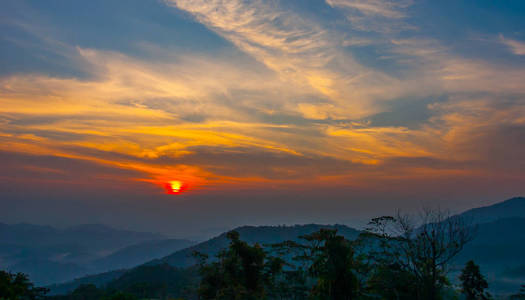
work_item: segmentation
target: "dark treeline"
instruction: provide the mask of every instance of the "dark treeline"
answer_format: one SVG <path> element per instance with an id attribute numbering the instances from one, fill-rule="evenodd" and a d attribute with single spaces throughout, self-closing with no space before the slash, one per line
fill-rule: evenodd
<path id="1" fill-rule="evenodd" d="M 435 300 L 455 297 L 456 293 L 447 278 L 451 261 L 473 237 L 473 228 L 461 218 L 451 218 L 443 212 L 430 210 L 423 213 L 421 222 L 416 222 L 407 216 L 383 217 L 373 219 L 366 230 L 355 240 L 348 240 L 341 236 L 334 230 L 322 230 L 302 237 L 302 242 L 289 241 L 264 247 L 258 244 L 250 245 L 240 240 L 236 231 L 229 234 L 231 242 L 230 247 L 219 254 L 216 260 L 209 262 L 206 255 L 196 254 L 201 258 L 200 269 L 201 280 L 198 292 L 199 299 L 339 299 L 343 300 L 360 299 L 402 299 Z M 469 299 L 487 299 L 491 296 L 484 291 L 488 286 L 475 264 L 471 261 L 463 271 L 464 282 L 461 292 Z"/>
<path id="2" fill-rule="evenodd" d="M 42 299 L 48 291 L 46 288 L 36 287 L 33 284 L 25 274 L 20 273 L 14 274 L 4 271 L 0 271 L 0 300 L 8 300 L 23 299 L 25 300 Z"/>
<path id="3" fill-rule="evenodd" d="M 472 300 L 493 299 L 487 291 L 488 285 L 479 268 L 473 261 L 467 262 L 458 278 L 460 284 L 451 284 L 448 276 L 453 259 L 474 236 L 475 228 L 462 218 L 452 217 L 438 210 L 427 210 L 422 213 L 420 221 L 400 214 L 394 217 L 388 216 L 373 219 L 356 240 L 350 240 L 338 234 L 336 230 L 324 229 L 302 236 L 300 240 L 268 245 L 252 244 L 242 241 L 236 231 L 228 232 L 229 246 L 214 257 L 209 257 L 203 253 L 194 253 L 199 263 L 191 268 L 181 269 L 167 265 L 141 266 L 131 270 L 102 288 L 91 285 L 82 285 L 68 295 L 47 297 L 49 300 L 192 299 L 256 300 L 261 299 L 331 299 L 335 300 L 400 299 L 428 300 L 461 299 Z M 0 281 L 0 299 L 42 299 L 45 291 L 27 285 L 28 294 L 11 292 L 15 276 L 4 272 L 10 278 Z M 525 299 L 525 285 L 522 290 L 509 298 L 514 300 Z"/>

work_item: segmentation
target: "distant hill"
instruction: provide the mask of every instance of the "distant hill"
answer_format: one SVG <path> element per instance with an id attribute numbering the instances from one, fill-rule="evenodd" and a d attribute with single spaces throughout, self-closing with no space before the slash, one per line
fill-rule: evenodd
<path id="1" fill-rule="evenodd" d="M 66 280 L 69 280 L 78 276 L 88 274 L 87 269 L 77 264 L 55 262 L 50 260 L 34 259 L 28 259 L 11 266 L 8 269 L 15 272 L 21 272 L 29 275 L 32 281 L 41 284 L 57 282 L 62 282 Z"/>
<path id="2" fill-rule="evenodd" d="M 523 278 L 523 266 L 525 266 L 525 213 L 523 209 L 525 204 L 525 198 L 513 198 L 490 206 L 469 210 L 459 215 L 473 220 L 477 227 L 477 234 L 474 240 L 466 246 L 455 261 L 455 271 L 451 275 L 451 280 L 457 277 L 457 273 L 467 260 L 473 259 L 481 266 L 481 270 L 487 277 L 492 290 L 502 294 L 517 290 Z M 281 242 L 287 240 L 298 240 L 299 236 L 311 233 L 323 228 L 337 229 L 339 233 L 349 239 L 354 239 L 359 235 L 359 231 L 343 225 L 323 225 L 312 224 L 308 225 L 284 226 L 245 226 L 234 229 L 240 233 L 240 238 L 249 243 L 269 244 Z M 192 255 L 195 250 L 213 256 L 228 245 L 226 232 L 212 239 L 172 253 L 162 258 L 153 260 L 145 264 L 144 267 L 169 266 L 177 269 L 189 267 L 195 264 L 195 260 Z M 118 281 L 121 275 L 110 278 L 103 273 L 100 277 L 92 275 L 89 279 L 82 279 L 84 284 L 92 281 L 102 284 L 106 284 L 112 280 Z M 141 276 L 138 268 L 132 268 L 133 276 L 128 277 L 127 284 L 132 284 L 132 278 L 137 278 Z M 171 272 L 179 272 L 168 267 L 150 268 L 148 272 L 164 272 L 164 268 Z M 62 284 L 53 288 L 52 292 L 68 290 Z M 71 290 L 76 286 L 70 282 L 66 287 Z"/>
<path id="3" fill-rule="evenodd" d="M 458 269 L 467 261 L 472 259 L 480 265 L 482 271 L 487 277 L 492 291 L 499 293 L 509 293 L 518 290 L 520 285 L 523 284 L 523 267 L 520 270 L 519 266 L 525 266 L 525 198 L 521 197 L 516 197 L 489 206 L 472 209 L 458 215 L 471 220 L 477 227 L 476 234 L 474 240 L 465 246 L 463 250 L 458 256 L 455 261 Z"/>
<path id="4" fill-rule="evenodd" d="M 474 240 L 466 245 L 465 249 L 459 254 L 458 259 L 463 262 L 472 259 L 489 268 L 493 271 L 502 271 L 506 268 L 517 266 L 515 265 L 525 264 L 525 218 L 506 218 L 478 225 L 476 235 Z"/>
<path id="5" fill-rule="evenodd" d="M 525 217 L 525 197 L 515 197 L 489 206 L 481 207 L 468 210 L 459 215 L 471 219 L 475 223 L 485 223 L 494 221 L 500 219 L 516 217 Z"/>
<path id="6" fill-rule="evenodd" d="M 469 210 L 459 215 L 471 220 L 476 227 L 476 231 L 474 240 L 468 244 L 458 257 L 458 261 L 464 261 L 472 259 L 490 268 L 491 271 L 498 271 L 520 264 L 525 264 L 525 198 L 521 197 L 516 197 L 490 206 L 482 207 Z"/>
<path id="7" fill-rule="evenodd" d="M 86 276 L 79 278 L 73 280 L 66 283 L 53 284 L 48 286 L 50 289 L 50 295 L 61 295 L 66 294 L 70 292 L 79 286 L 85 284 L 93 284 L 99 287 L 106 286 L 108 282 L 110 282 L 117 279 L 129 270 L 114 270 L 112 271 L 106 272 L 98 274 Z"/>
<path id="8" fill-rule="evenodd" d="M 300 236 L 312 233 L 318 231 L 322 228 L 333 229 L 337 229 L 339 234 L 344 236 L 349 239 L 354 239 L 359 235 L 360 231 L 343 225 L 327 225 L 309 224 L 307 225 L 283 226 L 245 226 L 233 229 L 240 233 L 240 239 L 250 243 L 269 244 L 276 243 L 288 240 L 298 240 Z M 147 264 L 159 264 L 166 263 L 173 266 L 180 267 L 187 267 L 195 264 L 195 260 L 192 256 L 192 252 L 196 251 L 213 256 L 228 246 L 229 242 L 226 236 L 227 232 L 204 242 L 198 244 L 192 247 L 178 251 L 161 259 L 153 261 Z"/>
<path id="9" fill-rule="evenodd" d="M 525 218 L 514 218 L 504 218 L 491 222 L 479 224 L 476 236 L 474 240 L 466 245 L 455 261 L 457 268 L 457 272 L 470 259 L 474 260 L 480 267 L 482 272 L 487 277 L 491 292 L 497 294 L 509 294 L 517 291 L 525 279 L 525 272 L 523 272 L 525 264 Z M 452 273 L 453 278 L 457 276 L 457 273 Z"/>
<path id="10" fill-rule="evenodd" d="M 309 234 L 317 231 L 322 228 L 337 229 L 338 233 L 349 239 L 354 239 L 359 235 L 359 231 L 344 225 L 326 225 L 310 224 L 308 225 L 282 226 L 245 226 L 234 229 L 240 233 L 240 238 L 250 243 L 269 244 L 281 242 L 287 240 L 298 240 L 298 236 Z M 198 251 L 212 256 L 228 246 L 229 242 L 225 233 L 209 240 L 175 252 L 163 258 L 153 260 L 145 264 L 143 267 L 155 267 L 142 270 L 159 271 L 156 267 L 165 265 L 179 269 L 193 266 L 196 262 L 192 255 L 193 251 Z M 72 290 L 81 284 L 87 283 L 102 284 L 106 284 L 116 279 L 106 274 L 95 275 L 79 279 L 73 282 L 51 286 L 51 293 L 56 295 L 62 293 Z M 127 271 L 133 271 L 134 276 L 139 276 L 136 270 L 142 267 L 138 267 Z M 119 271 L 121 276 L 126 271 Z"/>
<path id="11" fill-rule="evenodd" d="M 92 262 L 94 267 L 99 270 L 110 270 L 128 268 L 131 266 L 135 266 L 154 259 L 163 257 L 172 253 L 178 250 L 193 246 L 196 242 L 180 239 L 167 239 L 161 240 L 148 241 L 126 247 L 113 253 L 112 254 Z"/>
<path id="12" fill-rule="evenodd" d="M 144 293 L 143 297 L 155 295 L 155 298 L 162 299 L 178 299 L 181 297 L 188 300 L 189 289 L 198 286 L 199 281 L 199 277 L 197 268 L 179 268 L 171 266 L 167 264 L 151 265 L 152 266 L 143 265 L 132 269 L 124 273 L 119 277 L 109 282 L 106 287 L 110 289 L 131 293 L 135 292 L 139 290 Z"/>
<path id="13" fill-rule="evenodd" d="M 105 225 L 93 224 L 81 225 L 63 229 L 58 229 L 48 226 L 25 224 L 15 224 L 11 225 L 0 223 L 0 269 L 5 269 L 15 272 L 24 272 L 38 285 L 43 285 L 67 281 L 77 277 L 122 267 L 128 268 L 165 255 L 179 249 L 189 246 L 192 242 L 171 240 L 163 244 L 159 244 L 159 249 L 155 250 L 147 249 L 147 244 L 127 251 L 122 248 L 141 243 L 153 243 L 165 238 L 161 234 L 114 229 Z M 102 258 L 112 253 L 116 263 L 105 266 Z M 157 247 L 156 243 L 150 247 Z M 95 260 L 100 264 L 94 264 Z M 125 252 L 114 252 L 121 250 Z"/>
<path id="14" fill-rule="evenodd" d="M 40 247 L 46 247 L 59 245 L 78 246 L 82 249 L 94 252 L 101 251 L 111 251 L 136 243 L 149 240 L 161 239 L 166 237 L 159 234 L 115 229 L 104 225 L 94 224 L 79 225 L 65 229 L 57 229 L 49 226 L 45 226 L 28 224 L 13 224 L 11 225 L 0 223 L 0 240 L 2 244 L 9 244 L 23 246 Z"/>

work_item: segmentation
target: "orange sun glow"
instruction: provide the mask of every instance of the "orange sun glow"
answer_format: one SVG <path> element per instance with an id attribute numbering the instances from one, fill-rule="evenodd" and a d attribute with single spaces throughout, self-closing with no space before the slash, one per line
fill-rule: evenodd
<path id="1" fill-rule="evenodd" d="M 166 193 L 169 194 L 179 194 L 185 191 L 187 187 L 188 186 L 184 183 L 180 181 L 170 181 L 165 184 Z"/>

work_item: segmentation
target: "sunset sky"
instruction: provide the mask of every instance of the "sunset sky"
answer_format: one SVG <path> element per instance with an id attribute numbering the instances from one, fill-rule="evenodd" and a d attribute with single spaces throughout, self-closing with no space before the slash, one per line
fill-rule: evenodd
<path id="1" fill-rule="evenodd" d="M 434 205 L 457 211 L 525 194 L 525 1 L 345 0 L 89 0 L 2 0 L 0 10 L 0 222 L 25 222 L 63 226 L 82 223 L 102 223 L 124 228 L 156 231 L 181 236 L 198 236 L 245 224 L 343 223 L 356 226 L 373 216 Z"/>

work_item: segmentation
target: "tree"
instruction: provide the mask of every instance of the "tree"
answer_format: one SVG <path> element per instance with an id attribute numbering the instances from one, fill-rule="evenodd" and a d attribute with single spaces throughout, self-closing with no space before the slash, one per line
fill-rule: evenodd
<path id="1" fill-rule="evenodd" d="M 200 265 L 201 281 L 198 293 L 201 299 L 240 299 L 244 300 L 253 299 L 264 299 L 268 291 L 274 290 L 271 286 L 275 281 L 276 276 L 281 272 L 283 263 L 279 259 L 268 257 L 266 253 L 260 245 L 256 244 L 252 246 L 245 242 L 240 240 L 238 232 L 232 231 L 226 235 L 230 241 L 229 248 L 220 252 L 217 256 L 217 261 L 211 263 L 207 263 L 207 255 L 199 253 L 194 254 L 201 259 Z"/>
<path id="2" fill-rule="evenodd" d="M 484 291 L 488 286 L 487 282 L 481 273 L 479 266 L 474 263 L 475 262 L 471 260 L 467 262 L 465 267 L 462 271 L 459 278 L 462 284 L 462 291 L 465 295 L 467 300 L 482 300 L 489 299 L 490 295 Z"/>
<path id="3" fill-rule="evenodd" d="M 409 272 L 405 270 L 398 264 L 393 263 L 391 264 L 379 264 L 374 266 L 370 271 L 367 278 L 366 286 L 367 294 L 373 297 L 381 299 L 390 299 L 394 300 L 403 299 L 414 299 L 414 292 L 417 288 L 415 277 Z"/>
<path id="4" fill-rule="evenodd" d="M 364 294 L 373 299 L 414 299 L 417 287 L 415 275 L 404 266 L 399 263 L 399 255 L 396 251 L 398 242 L 393 235 L 396 231 L 396 218 L 389 216 L 382 216 L 371 220 L 366 228 L 359 236 L 355 243 L 357 251 L 361 253 L 361 264 L 360 277 L 364 279 Z"/>
<path id="5" fill-rule="evenodd" d="M 27 275 L 20 273 L 15 274 L 4 271 L 0 271 L 0 300 L 26 300 L 43 299 L 45 295 L 48 291 L 46 288 L 34 287 L 33 283 L 28 279 Z"/>
<path id="6" fill-rule="evenodd" d="M 310 289 L 309 299 L 324 299 L 343 300 L 356 299 L 359 292 L 359 282 L 355 273 L 359 264 L 355 257 L 352 242 L 347 240 L 342 236 L 337 235 L 337 230 L 320 229 L 322 230 L 301 237 L 306 243 L 291 241 L 286 241 L 282 243 L 272 245 L 280 254 L 292 259 L 295 263 L 287 265 L 293 271 L 288 271 L 288 274 L 293 274 L 296 278 L 301 279 L 294 282 L 293 293 L 290 293 L 292 299 L 304 299 L 308 296 L 304 292 Z"/>
<path id="7" fill-rule="evenodd" d="M 148 298 L 157 298 L 161 299 L 182 297 L 196 290 L 195 286 L 201 280 L 198 276 L 196 267 L 192 267 L 184 269 L 175 267 L 165 263 L 153 265 L 145 265 L 139 266 L 128 271 L 118 278 L 106 284 L 106 291 L 120 291 L 132 294 L 141 299 Z"/>
<path id="8" fill-rule="evenodd" d="M 473 229 L 463 218 L 455 216 L 451 217 L 449 213 L 439 210 L 427 210 L 422 211 L 419 222 L 420 226 L 410 216 L 398 214 L 394 217 L 384 217 L 374 220 L 369 224 L 373 227 L 368 229 L 367 236 L 374 237 L 380 241 L 379 246 L 385 253 L 379 257 L 384 261 L 378 261 L 379 265 L 392 265 L 400 269 L 403 273 L 412 275 L 415 286 L 415 298 L 420 299 L 436 300 L 441 298 L 443 288 L 449 284 L 446 277 L 451 260 L 462 250 L 465 244 L 473 239 Z"/>
<path id="9" fill-rule="evenodd" d="M 345 300 L 355 299 L 359 290 L 357 278 L 353 271 L 355 267 L 354 252 L 351 243 L 342 236 L 337 235 L 337 230 L 332 230 L 322 229 L 319 231 L 303 237 L 307 241 L 312 242 L 312 263 L 309 269 L 310 274 L 317 279 L 312 291 L 312 296 L 322 299 Z"/>

